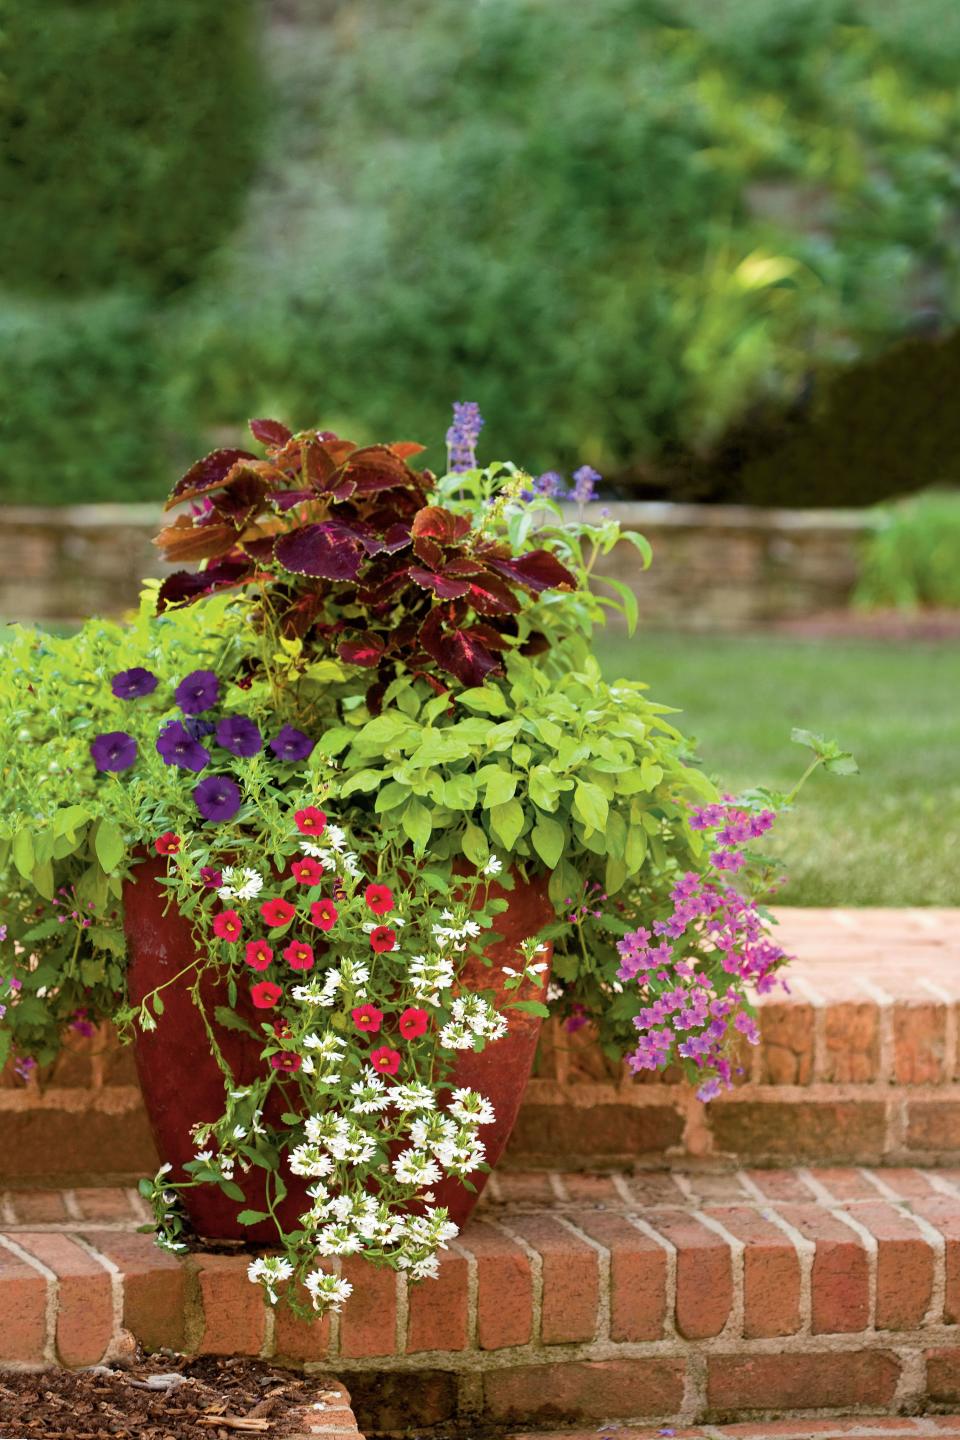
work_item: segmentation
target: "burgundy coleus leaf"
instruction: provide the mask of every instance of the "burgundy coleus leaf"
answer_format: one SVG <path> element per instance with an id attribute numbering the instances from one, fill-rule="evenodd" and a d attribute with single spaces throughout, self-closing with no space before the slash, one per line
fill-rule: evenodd
<path id="1" fill-rule="evenodd" d="M 413 538 L 413 551 L 417 558 L 424 566 L 436 570 L 442 569 L 444 562 L 444 551 L 441 545 L 435 540 L 427 536 L 419 535 Z"/>
<path id="2" fill-rule="evenodd" d="M 407 572 L 409 578 L 422 588 L 430 589 L 441 599 L 450 600 L 466 595 L 470 589 L 469 582 L 462 579 L 453 578 L 417 567 L 411 567 Z"/>
<path id="3" fill-rule="evenodd" d="M 413 520 L 412 535 L 416 538 L 421 536 L 433 538 L 447 545 L 454 544 L 470 532 L 471 524 L 469 517 L 455 515 L 442 507 L 430 505 L 419 510 Z"/>
<path id="4" fill-rule="evenodd" d="M 294 573 L 335 580 L 353 580 L 359 572 L 363 555 L 359 542 L 342 534 L 344 527 L 331 522 L 305 526 L 279 538 L 274 544 L 274 554 L 278 562 L 286 569 Z"/>
<path id="5" fill-rule="evenodd" d="M 534 656 L 545 652 L 549 647 L 549 642 L 546 636 L 541 632 L 532 632 L 520 648 L 520 653 L 525 656 Z"/>
<path id="6" fill-rule="evenodd" d="M 382 538 L 382 549 L 388 553 L 393 553 L 411 544 L 411 535 L 408 527 L 399 523 L 394 523 L 388 527 Z"/>
<path id="7" fill-rule="evenodd" d="M 317 498 L 314 489 L 301 489 L 297 490 L 271 491 L 266 495 L 266 499 L 274 505 L 280 512 L 285 512 L 297 505 Z"/>
<path id="8" fill-rule="evenodd" d="M 248 423 L 249 428 L 255 439 L 268 446 L 280 447 L 290 440 L 292 433 L 289 428 L 280 422 L 265 418 L 263 419 L 251 419 Z"/>
<path id="9" fill-rule="evenodd" d="M 174 486 L 166 506 L 168 508 L 182 501 L 204 493 L 218 486 L 238 461 L 245 460 L 255 461 L 257 457 L 244 449 L 224 448 L 215 450 L 195 463 Z"/>
<path id="10" fill-rule="evenodd" d="M 377 445 L 357 450 L 351 455 L 346 468 L 346 476 L 356 483 L 356 495 L 364 496 L 396 488 L 411 488 L 419 493 L 420 487 L 418 477 L 388 446 Z"/>
<path id="11" fill-rule="evenodd" d="M 445 629 L 440 611 L 434 610 L 421 627 L 419 639 L 423 648 L 439 666 L 467 686 L 481 685 L 487 675 L 501 668 L 498 660 L 481 641 L 463 631 Z"/>
<path id="12" fill-rule="evenodd" d="M 559 587 L 576 588 L 576 578 L 550 551 L 537 549 L 517 557 L 505 558 L 489 557 L 487 562 L 490 567 L 508 579 L 527 588 L 538 592 L 546 589 Z"/>
<path id="13" fill-rule="evenodd" d="M 347 662 L 368 668 L 377 666 L 386 648 L 384 641 L 376 634 L 368 631 L 354 640 L 341 641 L 338 647 L 338 655 Z"/>
<path id="14" fill-rule="evenodd" d="M 301 479 L 309 483 L 317 493 L 329 493 L 342 477 L 341 463 L 330 452 L 327 446 L 319 440 L 311 439 L 302 444 L 302 458 Z"/>
<path id="15" fill-rule="evenodd" d="M 417 442 L 393 442 L 387 448 L 395 455 L 399 458 L 405 461 L 424 451 L 425 447 Z"/>
<path id="16" fill-rule="evenodd" d="M 480 622 L 464 628 L 463 633 L 478 640 L 489 649 L 495 651 L 504 651 L 511 648 L 510 638 L 490 625 Z"/>
<path id="17" fill-rule="evenodd" d="M 497 576 L 486 573 L 470 582 L 470 602 L 479 615 L 510 615 L 519 613 L 521 605 L 507 584 Z"/>
<path id="18" fill-rule="evenodd" d="M 230 556 L 209 566 L 201 572 L 177 571 L 166 578 L 158 591 L 157 614 L 162 614 L 171 604 L 190 603 L 223 589 L 245 584 L 255 577 L 255 569 L 248 559 L 241 556 Z"/>
<path id="19" fill-rule="evenodd" d="M 222 555 L 234 548 L 237 538 L 237 530 L 233 524 L 211 523 L 195 523 L 193 517 L 179 516 L 174 524 L 163 528 L 152 542 L 163 552 L 165 560 L 170 562 L 185 561 L 197 561 Z"/>
<path id="20" fill-rule="evenodd" d="M 219 515 L 228 520 L 240 531 L 261 508 L 269 487 L 266 478 L 253 467 L 234 467 L 229 480 L 213 499 L 213 507 Z"/>

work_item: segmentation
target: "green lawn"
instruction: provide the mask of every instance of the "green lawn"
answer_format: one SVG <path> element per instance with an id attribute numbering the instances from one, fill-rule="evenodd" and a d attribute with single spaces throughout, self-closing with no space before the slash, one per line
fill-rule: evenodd
<path id="1" fill-rule="evenodd" d="M 837 739 L 857 756 L 862 774 L 843 778 L 818 773 L 803 791 L 795 811 L 778 822 L 776 848 L 786 857 L 790 879 L 781 895 L 781 903 L 805 905 L 960 905 L 957 847 L 960 836 L 960 651 L 956 646 L 865 642 L 809 642 L 779 637 L 711 637 L 640 633 L 632 639 L 609 637 L 598 650 L 606 675 L 647 680 L 654 698 L 682 710 L 676 722 L 688 735 L 697 737 L 707 770 L 730 789 L 761 783 L 786 788 L 802 773 L 807 752 L 789 742 L 790 730 L 797 725 Z"/>

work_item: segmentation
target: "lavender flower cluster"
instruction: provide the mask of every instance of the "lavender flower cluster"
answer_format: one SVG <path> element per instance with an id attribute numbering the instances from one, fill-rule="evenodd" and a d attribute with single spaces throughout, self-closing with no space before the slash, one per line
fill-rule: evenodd
<path id="1" fill-rule="evenodd" d="M 686 873 L 671 890 L 673 910 L 667 918 L 627 934 L 617 945 L 621 960 L 618 979 L 637 983 L 650 998 L 633 1020 L 639 1034 L 636 1050 L 627 1059 L 633 1071 L 663 1069 L 676 1057 L 691 1062 L 705 1075 L 696 1094 L 707 1101 L 732 1084 L 733 1063 L 730 1053 L 738 1036 L 755 1045 L 760 1033 L 746 997 L 748 989 L 760 995 L 774 988 L 776 972 L 788 959 L 783 949 L 771 941 L 757 905 L 721 878 L 726 872 L 740 870 L 746 862 L 742 847 L 768 831 L 776 816 L 769 810 L 752 813 L 725 802 L 696 809 L 691 820 L 692 829 L 716 833 L 707 873 Z"/>

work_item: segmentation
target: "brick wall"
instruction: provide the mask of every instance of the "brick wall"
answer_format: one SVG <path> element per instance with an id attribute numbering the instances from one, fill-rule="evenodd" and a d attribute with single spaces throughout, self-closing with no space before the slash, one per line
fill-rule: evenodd
<path id="1" fill-rule="evenodd" d="M 684 506 L 656 503 L 621 503 L 609 508 L 625 528 L 642 531 L 654 546 L 654 565 L 643 574 L 632 546 L 620 545 L 601 570 L 636 587 L 644 625 L 695 629 L 736 629 L 806 615 L 845 604 L 856 578 L 858 547 L 869 525 L 863 512 L 764 510 L 730 506 Z M 95 505 L 82 507 L 0 508 L 0 620 L 71 622 L 92 614 L 117 615 L 134 603 L 142 577 L 167 573 L 150 541 L 159 527 L 160 508 L 149 505 Z"/>

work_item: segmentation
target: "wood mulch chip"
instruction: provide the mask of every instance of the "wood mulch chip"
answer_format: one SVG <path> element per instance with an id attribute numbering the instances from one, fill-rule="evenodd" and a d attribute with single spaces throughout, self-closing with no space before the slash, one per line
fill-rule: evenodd
<path id="1" fill-rule="evenodd" d="M 171 1353 L 168 1358 L 162 1354 L 123 1370 L 98 1367 L 84 1371 L 0 1372 L 0 1437 L 4 1440 L 137 1440 L 242 1440 L 245 1435 L 277 1440 L 303 1432 L 301 1406 L 336 1402 L 324 1377 L 302 1375 L 247 1359 L 187 1358 Z M 313 1418 L 320 1422 L 322 1409 Z"/>

